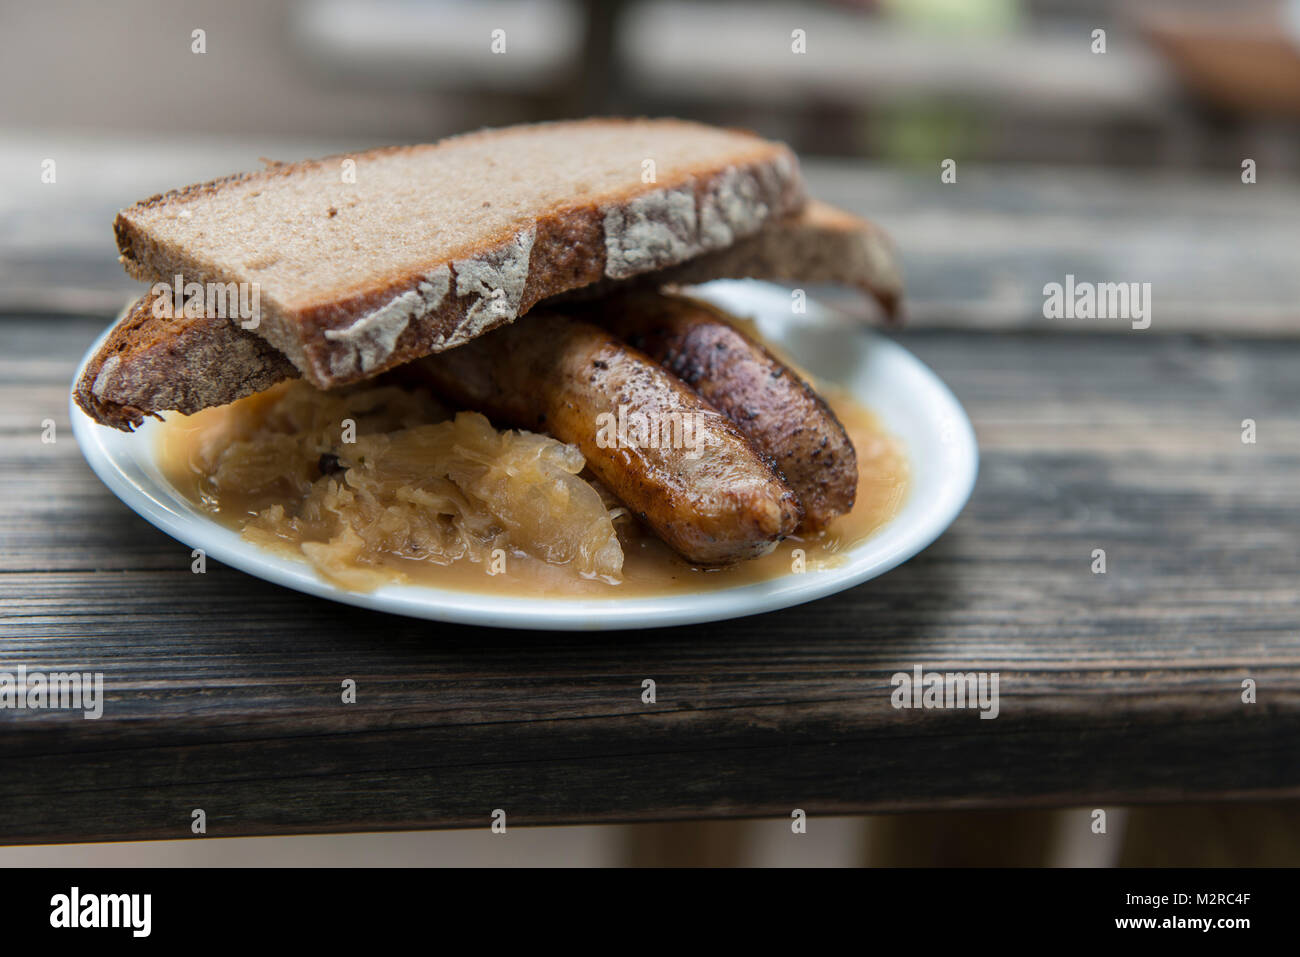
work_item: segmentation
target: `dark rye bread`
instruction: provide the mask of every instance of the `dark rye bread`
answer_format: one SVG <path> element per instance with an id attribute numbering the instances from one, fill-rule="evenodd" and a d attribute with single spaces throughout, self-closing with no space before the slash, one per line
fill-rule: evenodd
<path id="1" fill-rule="evenodd" d="M 74 387 L 75 399 L 84 412 L 103 424 L 129 432 L 148 415 L 157 417 L 162 410 L 190 414 L 265 390 L 279 381 L 299 376 L 293 364 L 260 337 L 244 331 L 229 319 L 180 316 L 173 318 L 156 314 L 157 296 L 152 292 L 133 303 L 85 368 Z"/>
<path id="2" fill-rule="evenodd" d="M 149 282 L 251 283 L 260 291 L 260 322 L 255 331 L 289 359 L 309 382 L 323 389 L 364 379 L 415 358 L 458 345 L 529 310 L 537 301 L 608 278 L 621 279 L 664 268 L 722 248 L 803 207 L 804 189 L 796 158 L 786 146 L 747 133 L 674 120 L 593 119 L 477 132 L 422 146 L 399 147 L 282 165 L 162 194 L 120 212 L 114 225 L 122 261 L 130 275 Z"/>
<path id="3" fill-rule="evenodd" d="M 706 253 L 684 263 L 649 274 L 619 281 L 605 280 L 557 298 L 561 300 L 584 301 L 634 289 L 694 285 L 721 278 L 736 279 L 750 278 L 795 283 L 839 283 L 858 287 L 877 300 L 888 319 L 898 321 L 903 287 L 902 275 L 892 243 L 882 229 L 871 222 L 817 200 L 812 200 L 798 213 L 720 250 Z"/>
<path id="4" fill-rule="evenodd" d="M 667 270 L 659 284 L 692 285 L 722 277 L 766 279 L 794 283 L 839 283 L 858 287 L 876 299 L 890 320 L 899 320 L 903 286 L 902 274 L 892 243 L 882 229 L 871 222 L 814 199 L 799 214 L 790 218 L 780 230 L 763 230 L 723 250 L 708 253 Z"/>
<path id="5" fill-rule="evenodd" d="M 171 410 L 191 413 L 209 405 L 221 405 L 269 387 L 273 382 L 298 375 L 295 367 L 261 339 L 224 318 L 177 319 L 176 336 L 170 334 L 172 320 L 152 318 L 146 297 L 129 311 L 87 367 L 75 390 L 79 406 L 98 421 L 126 431 L 140 424 L 145 416 Z M 901 279 L 891 246 L 881 230 L 869 222 L 813 200 L 800 213 L 775 222 L 725 250 L 705 254 L 681 265 L 627 280 L 606 280 L 541 304 L 606 296 L 635 289 L 691 284 L 725 278 L 749 278 L 851 284 L 870 291 L 890 313 L 901 295 Z M 100 372 L 115 355 L 118 360 L 100 382 Z"/>

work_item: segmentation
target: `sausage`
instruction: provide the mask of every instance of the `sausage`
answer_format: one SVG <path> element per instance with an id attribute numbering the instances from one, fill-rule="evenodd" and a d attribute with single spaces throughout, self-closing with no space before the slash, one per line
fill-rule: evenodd
<path id="1" fill-rule="evenodd" d="M 538 313 L 479 337 L 466 344 L 410 364 L 411 373 L 436 392 L 501 423 L 547 433 L 582 450 L 590 469 L 624 505 L 686 559 L 698 565 L 727 564 L 765 554 L 799 525 L 802 515 L 798 500 L 758 449 L 726 418 L 668 372 L 600 327 L 557 314 Z"/>
<path id="2" fill-rule="evenodd" d="M 728 416 L 773 462 L 799 498 L 806 516 L 800 530 L 815 531 L 824 528 L 832 519 L 851 510 L 856 496 L 858 472 L 855 448 L 839 420 L 817 393 L 787 366 L 732 325 L 720 309 L 682 297 L 650 293 L 600 303 L 601 324 L 676 375 L 714 407 Z"/>

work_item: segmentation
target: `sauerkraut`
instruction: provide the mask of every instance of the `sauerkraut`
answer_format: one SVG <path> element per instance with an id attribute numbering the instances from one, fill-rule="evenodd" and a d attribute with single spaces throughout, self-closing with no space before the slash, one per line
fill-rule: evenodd
<path id="1" fill-rule="evenodd" d="M 232 405 L 217 426 L 201 430 L 190 465 L 201 478 L 202 499 L 213 511 L 237 502 L 246 515 L 241 532 L 250 540 L 296 548 L 322 575 L 352 589 L 370 589 L 401 576 L 402 562 L 446 564 L 463 561 L 489 565 L 509 556 L 524 556 L 568 569 L 574 576 L 616 583 L 622 579 L 623 553 L 614 522 L 621 510 L 581 475 L 586 462 L 578 449 L 547 436 L 523 431 L 499 431 L 481 414 L 463 411 L 452 416 L 424 391 L 383 386 L 325 393 L 295 381 Z"/>

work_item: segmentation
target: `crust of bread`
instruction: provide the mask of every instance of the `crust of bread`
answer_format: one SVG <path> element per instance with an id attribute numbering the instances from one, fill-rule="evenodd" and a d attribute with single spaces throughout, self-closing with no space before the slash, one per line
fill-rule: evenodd
<path id="1" fill-rule="evenodd" d="M 295 366 L 258 337 L 226 319 L 160 320 L 152 318 L 151 297 L 144 297 L 124 317 L 91 362 L 76 388 L 78 405 L 100 423 L 127 430 L 139 425 L 145 416 L 169 410 L 190 413 L 206 407 L 225 404 L 297 375 Z M 895 312 L 903 286 L 889 239 L 874 224 L 820 202 L 810 201 L 800 213 L 768 225 L 758 234 L 678 266 L 625 280 L 606 280 L 543 302 L 542 305 L 607 296 L 636 289 L 695 284 L 725 277 L 853 284 L 872 293 L 891 314 Z M 109 392 L 106 383 L 97 397 L 92 388 L 102 368 L 114 356 L 119 356 L 118 386 Z"/>
<path id="2" fill-rule="evenodd" d="M 695 285 L 718 279 L 759 279 L 799 283 L 837 283 L 858 287 L 878 301 L 888 321 L 898 322 L 904 283 L 894 248 L 887 235 L 875 224 L 825 203 L 811 199 L 801 211 L 721 250 L 707 253 L 679 265 L 623 281 L 604 280 L 589 287 L 573 291 L 560 298 L 576 301 L 596 299 L 632 289 Z"/>
<path id="3" fill-rule="evenodd" d="M 297 370 L 284 356 L 259 337 L 246 332 L 226 318 L 165 318 L 155 311 L 156 297 L 152 292 L 133 303 L 92 358 L 73 388 L 78 406 L 98 422 L 130 432 L 148 416 L 158 417 L 162 410 L 189 414 L 260 392 L 282 380 L 297 377 Z"/>
<path id="4" fill-rule="evenodd" d="M 648 184 L 635 181 L 619 192 L 558 207 L 509 231 L 480 238 L 446 261 L 430 262 L 419 270 L 360 277 L 345 293 L 287 303 L 273 289 L 261 289 L 261 320 L 256 332 L 285 355 L 314 386 L 330 388 L 367 378 L 418 357 L 451 348 L 525 313 L 541 300 L 612 277 L 623 278 L 659 269 L 726 246 L 803 207 L 806 195 L 796 159 L 788 147 L 747 134 L 746 146 L 724 164 L 687 168 L 672 178 Z M 154 196 L 119 213 L 114 224 L 121 261 L 135 279 L 170 282 L 177 272 L 196 282 L 241 282 L 244 277 L 219 274 L 150 236 L 148 211 L 222 193 L 235 184 L 273 184 L 344 157 L 277 165 L 258 172 L 239 174 Z M 462 137 L 432 145 L 396 147 L 349 156 L 360 163 L 369 157 L 406 151 L 440 149 Z M 501 136 L 518 130 L 490 130 L 466 135 L 472 138 Z M 596 119 L 577 122 L 607 124 L 661 121 Z"/>

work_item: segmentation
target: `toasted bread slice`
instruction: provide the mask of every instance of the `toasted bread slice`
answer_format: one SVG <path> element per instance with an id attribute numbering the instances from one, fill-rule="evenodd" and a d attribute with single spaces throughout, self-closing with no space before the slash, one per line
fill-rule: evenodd
<path id="1" fill-rule="evenodd" d="M 262 391 L 282 380 L 299 376 L 293 364 L 265 341 L 225 318 L 163 316 L 157 307 L 159 297 L 152 292 L 136 301 L 119 321 L 76 382 L 74 392 L 78 405 L 97 421 L 128 432 L 140 424 L 146 415 L 157 416 L 163 410 L 189 414 Z"/>
<path id="2" fill-rule="evenodd" d="M 145 416 L 173 410 L 188 414 L 208 406 L 225 404 L 297 375 L 296 368 L 260 338 L 224 318 L 163 320 L 153 315 L 153 296 L 146 296 L 129 311 L 87 367 L 76 387 L 77 404 L 97 421 L 126 431 L 140 424 Z M 847 283 L 868 289 L 889 309 L 901 294 L 901 277 L 890 245 L 878 226 L 819 202 L 810 202 L 800 213 L 766 226 L 760 233 L 724 251 L 708 254 L 681 266 L 629 280 L 603 281 L 589 288 L 594 294 L 607 295 L 632 288 L 693 284 L 726 277 Z"/>
<path id="3" fill-rule="evenodd" d="M 751 134 L 674 120 L 596 119 L 482 131 L 423 146 L 398 147 L 279 166 L 158 195 L 119 213 L 114 225 L 122 261 L 131 276 L 155 283 L 247 284 L 256 291 L 261 313 L 255 331 L 287 357 L 310 383 L 324 389 L 366 378 L 411 359 L 453 347 L 522 314 L 543 298 L 596 282 L 654 271 L 727 246 L 803 206 L 804 190 L 796 159 L 788 147 Z"/>
<path id="4" fill-rule="evenodd" d="M 561 297 L 582 300 L 598 298 L 634 287 L 658 288 L 698 284 L 721 278 L 736 279 L 749 278 L 798 283 L 839 283 L 857 286 L 877 300 L 889 319 L 897 320 L 904 282 L 891 241 L 876 224 L 817 200 L 810 200 L 801 212 L 721 250 L 703 254 L 684 263 L 649 274 L 622 281 L 605 280 Z"/>

